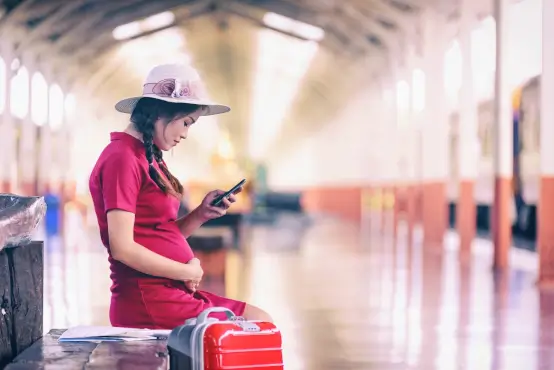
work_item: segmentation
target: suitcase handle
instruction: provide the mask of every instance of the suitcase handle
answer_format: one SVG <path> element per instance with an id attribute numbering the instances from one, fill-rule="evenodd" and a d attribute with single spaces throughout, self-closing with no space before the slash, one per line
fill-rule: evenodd
<path id="1" fill-rule="evenodd" d="M 200 324 L 205 322 L 208 318 L 208 315 L 212 313 L 224 313 L 227 315 L 228 319 L 235 317 L 235 314 L 230 310 L 224 307 L 210 307 L 212 308 L 208 308 L 201 313 L 199 315 L 196 321 L 196 324 Z"/>

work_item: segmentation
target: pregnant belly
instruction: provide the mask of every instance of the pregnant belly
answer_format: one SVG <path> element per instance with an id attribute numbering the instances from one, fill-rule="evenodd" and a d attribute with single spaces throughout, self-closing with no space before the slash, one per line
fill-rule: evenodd
<path id="1" fill-rule="evenodd" d="M 177 227 L 172 223 L 170 224 L 163 224 L 151 229 L 141 229 L 135 228 L 135 241 L 152 251 L 158 254 L 181 263 L 186 263 L 194 257 L 194 254 L 190 246 Z"/>

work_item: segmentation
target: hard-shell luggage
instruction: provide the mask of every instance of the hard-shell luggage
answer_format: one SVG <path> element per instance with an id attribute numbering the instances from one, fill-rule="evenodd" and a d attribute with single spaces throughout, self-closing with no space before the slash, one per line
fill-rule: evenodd
<path id="1" fill-rule="evenodd" d="M 268 322 L 254 321 L 248 321 L 241 317 L 235 316 L 232 311 L 225 308 L 215 307 L 204 310 L 196 319 L 190 319 L 183 325 L 172 330 L 168 339 L 168 346 L 170 361 L 170 370 L 209 370 L 244 369 L 255 370 L 270 369 L 275 370 L 284 369 L 282 351 L 282 340 L 280 330 L 273 324 Z M 224 312 L 227 316 L 227 320 L 223 321 L 208 317 L 209 313 Z"/>

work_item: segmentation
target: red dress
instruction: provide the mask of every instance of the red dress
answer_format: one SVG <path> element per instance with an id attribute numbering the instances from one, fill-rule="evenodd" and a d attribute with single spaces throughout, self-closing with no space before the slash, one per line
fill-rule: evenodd
<path id="1" fill-rule="evenodd" d="M 109 210 L 118 209 L 135 213 L 134 238 L 137 243 L 163 256 L 185 264 L 194 257 L 193 252 L 175 223 L 179 206 L 179 200 L 162 192 L 149 176 L 143 143 L 129 134 L 117 132 L 111 134 L 111 142 L 102 152 L 91 174 L 89 185 L 98 221 L 102 241 L 108 251 L 112 282 L 111 291 L 110 320 L 113 326 L 144 328 L 171 329 L 184 323 L 186 319 L 195 317 L 206 308 L 217 306 L 229 308 L 237 315 L 243 315 L 246 303 L 202 291 L 192 294 L 185 289 L 183 282 L 144 274 L 112 258 L 108 238 L 107 214 Z"/>

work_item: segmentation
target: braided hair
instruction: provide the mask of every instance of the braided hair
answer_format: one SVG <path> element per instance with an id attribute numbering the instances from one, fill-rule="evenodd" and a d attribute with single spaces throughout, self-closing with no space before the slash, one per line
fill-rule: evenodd
<path id="1" fill-rule="evenodd" d="M 198 110 L 198 105 L 169 103 L 158 99 L 146 98 L 142 98 L 137 103 L 131 115 L 130 119 L 136 130 L 142 134 L 144 145 L 146 158 L 149 164 L 149 176 L 164 193 L 174 195 L 180 198 L 184 191 L 183 186 L 177 178 L 171 174 L 164 161 L 162 151 L 154 143 L 154 131 L 156 121 L 160 118 L 168 123 L 177 117 L 186 115 Z M 165 178 L 159 172 L 153 162 L 156 161 Z"/>

